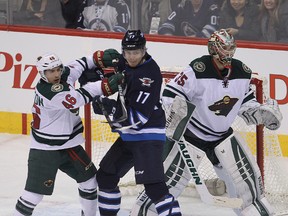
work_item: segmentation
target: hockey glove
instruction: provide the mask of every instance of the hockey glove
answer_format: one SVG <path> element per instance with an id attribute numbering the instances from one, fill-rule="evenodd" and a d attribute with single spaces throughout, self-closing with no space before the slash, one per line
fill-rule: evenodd
<path id="1" fill-rule="evenodd" d="M 266 103 L 261 106 L 260 109 L 262 113 L 263 118 L 263 122 L 264 126 L 270 130 L 276 130 L 280 127 L 283 117 L 278 104 L 276 100 L 272 99 L 267 99 Z"/>
<path id="2" fill-rule="evenodd" d="M 247 125 L 253 125 L 251 124 L 259 125 L 263 124 L 264 126 L 270 130 L 276 130 L 280 127 L 282 119 L 283 118 L 278 105 L 277 101 L 272 99 L 267 99 L 267 100 L 266 104 L 263 104 L 253 105 L 253 102 L 243 106 L 240 109 L 238 115 L 243 118 Z"/>
<path id="3" fill-rule="evenodd" d="M 116 109 L 116 101 L 114 99 L 110 99 L 106 97 L 101 96 L 97 96 L 93 98 L 93 102 L 92 103 L 93 109 L 95 114 L 103 115 L 103 109 L 105 110 L 108 115 L 114 114 Z"/>
<path id="4" fill-rule="evenodd" d="M 93 55 L 93 59 L 96 66 L 102 68 L 112 67 L 114 66 L 111 60 L 118 59 L 120 55 L 117 50 L 113 49 L 106 49 L 105 51 L 101 51 L 101 50 L 96 51 Z"/>
<path id="5" fill-rule="evenodd" d="M 118 85 L 122 85 L 124 82 L 124 74 L 122 73 L 118 73 L 108 78 L 106 78 L 102 79 L 102 83 L 101 86 L 103 93 L 104 96 L 109 96 L 113 94 L 119 90 L 118 87 Z"/>

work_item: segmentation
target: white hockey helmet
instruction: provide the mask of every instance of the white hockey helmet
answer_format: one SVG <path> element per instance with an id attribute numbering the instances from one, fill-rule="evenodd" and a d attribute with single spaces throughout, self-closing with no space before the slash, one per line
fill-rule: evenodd
<path id="1" fill-rule="evenodd" d="M 45 75 L 45 71 L 47 70 L 51 70 L 56 67 L 61 67 L 61 75 L 63 71 L 63 66 L 62 62 L 58 56 L 56 54 L 52 53 L 45 53 L 37 58 L 36 66 L 39 73 L 41 77 L 44 81 L 48 82 L 48 80 Z"/>
<path id="2" fill-rule="evenodd" d="M 226 68 L 230 68 L 231 66 L 232 57 L 233 57 L 236 50 L 236 43 L 233 36 L 230 34 L 224 29 L 220 29 L 219 31 L 215 31 L 210 37 L 208 43 L 208 48 L 209 54 L 217 58 Z"/>

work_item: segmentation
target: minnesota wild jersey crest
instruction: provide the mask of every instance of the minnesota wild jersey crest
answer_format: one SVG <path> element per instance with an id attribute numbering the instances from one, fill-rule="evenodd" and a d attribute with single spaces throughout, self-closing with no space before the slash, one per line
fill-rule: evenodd
<path id="1" fill-rule="evenodd" d="M 62 84 L 58 83 L 53 85 L 52 84 L 51 91 L 54 92 L 61 92 L 64 88 L 64 86 Z"/>
<path id="2" fill-rule="evenodd" d="M 243 70 L 247 73 L 252 73 L 252 71 L 248 66 L 243 63 L 242 64 Z"/>
<path id="3" fill-rule="evenodd" d="M 204 72 L 206 68 L 205 64 L 202 62 L 198 62 L 198 61 L 194 63 L 193 66 L 194 71 L 199 72 Z"/>
<path id="4" fill-rule="evenodd" d="M 226 96 L 222 97 L 224 98 L 220 100 L 215 102 L 214 104 L 209 106 L 209 110 L 214 111 L 215 115 L 220 115 L 227 116 L 231 110 L 232 110 L 234 105 L 235 105 L 238 100 L 237 98 L 231 98 L 231 97 L 226 95 Z"/>

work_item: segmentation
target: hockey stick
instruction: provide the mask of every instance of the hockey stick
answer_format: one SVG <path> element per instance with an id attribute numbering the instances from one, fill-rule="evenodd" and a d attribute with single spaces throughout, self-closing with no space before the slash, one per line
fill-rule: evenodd
<path id="1" fill-rule="evenodd" d="M 125 104 L 125 100 L 122 86 L 120 85 L 122 84 L 118 84 L 118 95 L 121 103 L 122 115 L 122 116 L 117 119 L 114 120 L 114 122 L 122 122 L 126 120 L 128 116 L 127 114 L 127 110 Z M 117 59 L 113 59 L 112 62 L 114 69 L 115 73 L 118 73 L 118 64 L 119 60 Z"/>

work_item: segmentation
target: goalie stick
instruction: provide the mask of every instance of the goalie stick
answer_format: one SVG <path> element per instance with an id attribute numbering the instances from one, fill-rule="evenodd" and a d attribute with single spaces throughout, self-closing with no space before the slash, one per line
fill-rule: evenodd
<path id="1" fill-rule="evenodd" d="M 187 147 L 187 144 L 181 140 L 186 128 L 189 121 L 195 108 L 193 104 L 183 99 L 178 96 L 176 96 L 170 109 L 170 111 L 168 111 L 166 125 L 166 134 L 169 139 L 172 140 L 172 145 L 177 144 L 178 150 L 177 155 L 171 156 L 176 159 L 177 156 L 181 158 L 176 160 L 175 164 L 168 165 L 167 169 L 165 167 L 165 173 L 167 176 L 167 173 L 171 167 L 176 165 L 177 169 L 168 177 L 170 177 L 169 181 L 174 182 L 174 187 L 177 183 L 184 185 L 186 180 L 188 182 L 191 177 L 194 180 L 196 189 L 198 192 L 202 201 L 208 204 L 218 206 L 234 208 L 240 208 L 243 202 L 243 199 L 225 197 L 217 196 L 213 196 L 208 190 L 204 182 L 204 181 L 198 173 L 197 169 L 202 160 L 207 155 L 202 151 L 195 147 L 193 147 L 197 149 L 190 149 L 194 146 L 188 144 L 189 150 Z M 146 216 L 154 211 L 153 207 L 149 213 L 149 208 L 154 205 L 150 199 L 147 196 L 143 190 L 137 197 L 136 206 L 135 204 L 130 215 Z M 171 191 L 173 190 L 173 186 L 169 182 L 168 186 Z M 185 163 L 186 164 L 181 166 L 182 157 Z M 164 166 L 167 166 L 167 165 L 164 160 Z M 181 183 L 181 177 L 184 178 Z M 184 168 L 186 171 L 185 173 Z"/>

